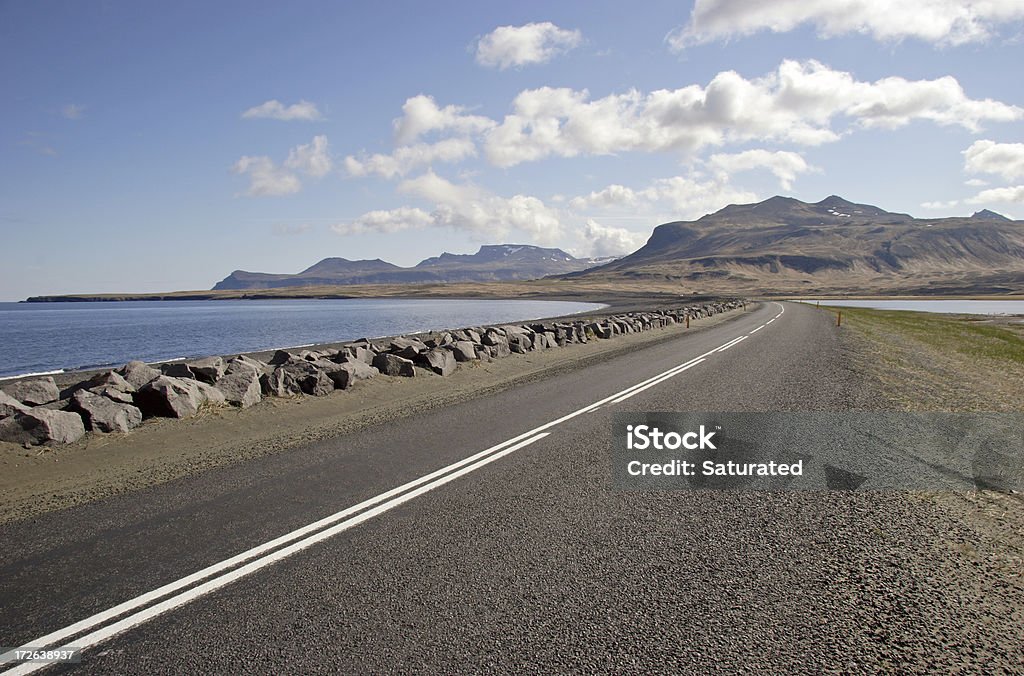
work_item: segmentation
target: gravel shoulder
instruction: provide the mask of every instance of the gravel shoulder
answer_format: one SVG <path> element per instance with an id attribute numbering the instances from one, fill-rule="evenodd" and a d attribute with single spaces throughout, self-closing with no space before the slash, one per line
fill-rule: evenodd
<path id="1" fill-rule="evenodd" d="M 988 317 L 842 308 L 842 325 L 838 330 L 854 369 L 875 384 L 872 389 L 880 408 L 887 410 L 970 412 L 1024 412 L 1024 326 L 1019 317 Z M 950 575 L 961 581 L 964 598 L 989 597 L 993 587 L 1018 589 L 1020 598 L 1024 598 L 1024 496 L 983 490 L 967 492 L 916 493 L 908 495 L 910 502 L 935 513 L 935 523 L 949 524 L 948 534 L 938 540 L 948 549 L 943 558 L 943 569 L 935 574 Z M 1012 616 L 1024 617 L 1024 604 L 1003 609 Z M 840 308 L 822 309 L 836 315 Z"/>

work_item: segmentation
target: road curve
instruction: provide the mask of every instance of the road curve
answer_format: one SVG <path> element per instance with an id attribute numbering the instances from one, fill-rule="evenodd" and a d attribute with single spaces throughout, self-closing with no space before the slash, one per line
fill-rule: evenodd
<path id="1" fill-rule="evenodd" d="M 1012 609 L 1014 592 L 949 554 L 947 542 L 960 528 L 928 503 L 897 494 L 822 492 L 801 493 L 623 492 L 611 487 L 609 462 L 611 413 L 623 411 L 775 411 L 871 408 L 871 390 L 850 367 L 829 316 L 806 306 L 766 303 L 721 324 L 577 371 L 316 444 L 0 528 L 0 645 L 34 645 L 41 638 L 74 645 L 93 643 L 80 664 L 50 667 L 100 673 L 260 670 L 355 672 L 503 670 L 572 671 L 726 670 L 801 671 L 920 668 L 1011 669 L 1022 648 Z M 11 673 L 27 673 L 40 665 L 22 665 Z"/>

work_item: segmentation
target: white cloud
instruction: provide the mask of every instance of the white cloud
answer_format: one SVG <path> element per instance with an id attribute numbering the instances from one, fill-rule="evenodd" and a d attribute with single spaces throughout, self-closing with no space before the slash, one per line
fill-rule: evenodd
<path id="1" fill-rule="evenodd" d="M 314 137 L 310 144 L 300 145 L 292 148 L 284 164 L 286 168 L 304 173 L 317 178 L 322 177 L 329 173 L 333 164 L 328 148 L 328 138 L 324 135 L 319 135 Z"/>
<path id="2" fill-rule="evenodd" d="M 332 161 L 329 154 L 327 136 L 315 136 L 311 143 L 297 146 L 291 149 L 282 166 L 277 166 L 268 156 L 243 156 L 232 166 L 232 172 L 239 175 L 247 175 L 251 182 L 245 194 L 251 196 L 279 196 L 297 193 L 301 190 L 302 184 L 297 172 L 316 178 L 322 177 L 331 171 Z"/>
<path id="3" fill-rule="evenodd" d="M 592 219 L 588 219 L 581 232 L 582 239 L 586 242 L 589 254 L 595 257 L 618 256 L 634 252 L 645 243 L 649 235 L 640 234 L 624 228 L 601 225 Z"/>
<path id="4" fill-rule="evenodd" d="M 867 35 L 879 41 L 891 42 L 911 38 L 944 45 L 956 45 L 987 40 L 993 36 L 1000 25 L 1024 19 L 1024 5 L 1018 0 L 830 0 L 826 2 L 811 2 L 804 0 L 776 0 L 772 2 L 751 2 L 747 0 L 696 0 L 688 23 L 670 33 L 667 40 L 672 50 L 679 51 L 689 46 L 745 36 L 764 31 L 779 33 L 789 32 L 805 24 L 813 25 L 820 36 L 826 38 L 853 33 Z"/>
<path id="5" fill-rule="evenodd" d="M 635 205 L 640 197 L 637 192 L 627 187 L 617 184 L 612 184 L 599 191 L 592 192 L 588 195 L 576 197 L 569 201 L 570 207 L 577 210 L 592 208 L 612 208 Z"/>
<path id="6" fill-rule="evenodd" d="M 242 156 L 232 168 L 233 172 L 240 175 L 248 175 L 250 182 L 246 194 L 250 196 L 279 196 L 296 193 L 301 189 L 301 182 L 295 175 L 281 168 L 275 166 L 272 160 L 265 156 Z"/>
<path id="7" fill-rule="evenodd" d="M 64 106 L 61 110 L 62 116 L 68 119 L 76 120 L 81 118 L 85 110 L 85 106 L 83 105 L 71 103 Z"/>
<path id="8" fill-rule="evenodd" d="M 816 170 L 798 153 L 787 151 L 770 151 L 762 149 L 754 149 L 735 154 L 715 154 L 710 157 L 708 163 L 711 168 L 726 176 L 739 172 L 760 169 L 767 169 L 779 179 L 781 187 L 786 190 L 790 190 L 798 174 Z"/>
<path id="9" fill-rule="evenodd" d="M 368 232 L 390 232 L 416 227 L 450 228 L 469 232 L 481 239 L 493 240 L 502 239 L 513 233 L 540 244 L 552 244 L 562 233 L 562 226 L 557 212 L 535 197 L 518 194 L 508 198 L 495 195 L 477 186 L 452 183 L 432 172 L 404 181 L 399 186 L 398 191 L 432 203 L 433 209 L 429 213 L 419 208 L 405 207 L 391 210 L 369 212 L 349 223 L 336 225 L 333 229 L 340 234 L 348 234 Z"/>
<path id="10" fill-rule="evenodd" d="M 506 167 L 551 156 L 604 155 L 627 151 L 660 152 L 689 152 L 730 142 L 782 140 L 805 145 L 816 145 L 837 140 L 846 131 L 833 129 L 834 118 L 848 118 L 855 126 L 896 128 L 917 120 L 929 120 L 941 125 L 958 125 L 975 132 L 983 121 L 1010 121 L 1024 117 L 1024 109 L 989 99 L 968 99 L 955 77 L 913 81 L 893 76 L 873 82 L 858 81 L 848 72 L 834 70 L 816 61 L 799 62 L 786 59 L 776 71 L 751 81 L 732 71 L 720 72 L 704 87 L 693 85 L 674 90 L 658 90 L 645 95 L 635 90 L 590 101 L 588 91 L 546 87 L 521 92 L 513 101 L 513 112 L 485 135 L 485 154 L 494 165 Z"/>
<path id="11" fill-rule="evenodd" d="M 982 179 L 972 178 L 965 181 L 965 185 L 972 187 L 982 187 L 988 185 L 988 182 Z"/>
<path id="12" fill-rule="evenodd" d="M 1024 176 L 1024 143 L 999 143 L 989 140 L 978 140 L 963 152 L 965 159 L 965 170 L 971 173 L 981 173 L 996 174 L 1007 180 L 1013 180 Z"/>
<path id="13" fill-rule="evenodd" d="M 1014 202 L 1019 203 L 1024 202 L 1024 185 L 1018 185 L 1018 186 L 995 188 L 984 190 L 977 195 L 966 200 L 967 203 L 974 204 L 983 204 L 995 202 Z"/>
<path id="14" fill-rule="evenodd" d="M 272 99 L 244 111 L 241 116 L 247 119 L 264 118 L 288 121 L 298 120 L 313 121 L 323 119 L 315 104 L 301 99 L 298 103 L 286 106 L 276 99 Z"/>
<path id="15" fill-rule="evenodd" d="M 430 214 L 418 208 L 401 207 L 396 209 L 370 211 L 360 216 L 351 222 L 332 225 L 331 229 L 336 233 L 343 236 L 378 232 L 383 233 L 392 233 L 412 229 L 419 229 L 433 225 L 433 220 Z"/>
<path id="16" fill-rule="evenodd" d="M 388 179 L 406 175 L 411 170 L 438 162 L 458 162 L 477 155 L 476 146 L 471 140 L 464 138 L 448 138 L 432 144 L 421 143 L 397 148 L 390 154 L 376 154 L 359 158 L 349 156 L 345 158 L 346 169 L 351 176 L 365 176 L 371 174 L 376 174 Z"/>
<path id="17" fill-rule="evenodd" d="M 520 26 L 503 26 L 484 36 L 477 43 L 476 60 L 480 65 L 502 69 L 544 63 L 549 61 L 556 56 L 577 47 L 582 41 L 581 31 L 563 29 L 550 22 L 530 23 Z"/>
<path id="18" fill-rule="evenodd" d="M 959 200 L 952 200 L 948 201 L 935 201 L 923 202 L 920 206 L 925 209 L 932 210 L 945 210 L 953 208 L 959 204 Z"/>
<path id="19" fill-rule="evenodd" d="M 463 135 L 479 133 L 491 128 L 496 124 L 488 117 L 465 114 L 462 106 L 450 105 L 440 108 L 432 97 L 422 94 L 407 99 L 403 106 L 403 116 L 393 121 L 393 125 L 396 143 L 407 146 L 426 133 L 448 131 Z"/>
<path id="20" fill-rule="evenodd" d="M 707 180 L 696 173 L 689 176 L 678 176 L 656 180 L 644 188 L 634 188 L 613 184 L 601 190 L 570 200 L 569 205 L 576 212 L 595 210 L 602 215 L 614 215 L 628 208 L 629 213 L 661 218 L 668 220 L 696 218 L 734 203 L 750 203 L 757 200 L 756 193 L 735 188 L 722 176 Z"/>

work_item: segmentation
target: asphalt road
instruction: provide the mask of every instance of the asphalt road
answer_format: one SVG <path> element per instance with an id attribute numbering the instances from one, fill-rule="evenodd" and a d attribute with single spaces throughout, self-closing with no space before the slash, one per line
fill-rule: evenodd
<path id="1" fill-rule="evenodd" d="M 298 551 L 273 562 L 275 547 L 246 561 L 234 580 L 231 566 L 74 634 L 113 633 L 85 652 L 81 663 L 48 668 L 89 673 L 567 671 L 790 671 L 925 670 L 1014 671 L 1023 664 L 1019 592 L 993 571 L 951 551 L 963 528 L 930 502 L 898 493 L 810 492 L 622 491 L 612 487 L 610 467 L 611 415 L 627 411 L 837 411 L 877 407 L 869 386 L 850 367 L 828 314 L 791 303 L 777 320 L 780 305 L 769 303 L 722 324 L 577 371 L 336 439 L 0 528 L 0 645 L 18 647 L 433 472 L 493 447 L 492 453 L 346 516 L 305 534 L 317 542 L 291 541 Z M 644 389 L 627 389 L 699 357 L 704 360 Z M 162 601 L 173 607 L 161 613 L 146 609 Z"/>

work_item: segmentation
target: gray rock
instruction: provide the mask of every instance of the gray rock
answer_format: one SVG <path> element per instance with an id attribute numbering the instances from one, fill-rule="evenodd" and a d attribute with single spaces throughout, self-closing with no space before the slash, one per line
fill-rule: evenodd
<path id="1" fill-rule="evenodd" d="M 343 390 L 349 388 L 354 381 L 351 370 L 344 365 L 330 360 L 324 359 L 312 362 L 314 366 L 320 369 L 333 383 L 335 389 Z"/>
<path id="2" fill-rule="evenodd" d="M 372 378 L 379 375 L 379 371 L 361 360 L 353 358 L 347 358 L 340 363 L 348 369 L 355 380 L 364 380 Z"/>
<path id="3" fill-rule="evenodd" d="M 80 413 L 88 429 L 103 432 L 127 432 L 142 424 L 142 415 L 141 410 L 130 404 L 120 403 L 86 390 L 79 390 L 72 396 L 72 407 Z"/>
<path id="4" fill-rule="evenodd" d="M 279 366 L 269 373 L 261 378 L 261 384 L 264 393 L 282 397 L 292 396 L 300 393 L 316 396 L 325 396 L 335 389 L 333 382 L 323 371 L 310 362 L 303 360 L 297 360 Z"/>
<path id="5" fill-rule="evenodd" d="M 516 332 L 512 332 L 508 334 L 508 344 L 511 351 L 518 353 L 524 353 L 530 350 L 533 346 L 533 342 L 528 334 Z"/>
<path id="6" fill-rule="evenodd" d="M 215 386 L 223 395 L 227 403 L 243 408 L 247 408 L 260 402 L 262 398 L 262 392 L 259 373 L 252 367 L 245 365 L 235 372 L 227 374 L 220 378 Z"/>
<path id="7" fill-rule="evenodd" d="M 112 386 L 90 387 L 87 391 L 107 398 L 120 403 L 133 404 L 134 401 L 132 392 L 123 391 Z"/>
<path id="8" fill-rule="evenodd" d="M 148 417 L 152 416 L 182 418 L 193 416 L 206 404 L 216 405 L 225 403 L 225 397 L 220 391 L 204 383 L 162 375 L 140 388 L 135 394 L 134 400 L 137 407 Z"/>
<path id="9" fill-rule="evenodd" d="M 60 396 L 60 391 L 52 377 L 45 377 L 36 379 L 13 382 L 4 385 L 3 390 L 10 396 L 28 406 L 36 406 L 49 403 L 58 400 Z"/>
<path id="10" fill-rule="evenodd" d="M 415 376 L 415 371 L 413 363 L 411 360 L 389 353 L 383 353 L 376 356 L 372 365 L 384 375 L 395 376 L 411 377 Z"/>
<path id="11" fill-rule="evenodd" d="M 160 365 L 160 372 L 164 375 L 176 378 L 196 380 L 196 375 L 186 363 L 164 363 Z"/>
<path id="12" fill-rule="evenodd" d="M 136 390 L 157 378 L 161 375 L 160 371 L 140 361 L 132 361 L 114 372 L 120 375 Z"/>
<path id="13" fill-rule="evenodd" d="M 351 357 L 364 363 L 369 366 L 372 365 L 373 360 L 376 355 L 376 353 L 369 349 L 359 346 L 349 347 L 349 353 Z"/>
<path id="14" fill-rule="evenodd" d="M 0 419 L 6 418 L 14 415 L 18 413 L 28 412 L 29 408 L 16 399 L 1 390 L 0 391 Z"/>
<path id="15" fill-rule="evenodd" d="M 108 371 L 95 375 L 83 384 L 83 388 L 91 390 L 95 388 L 110 388 L 127 393 L 134 392 L 137 388 L 126 380 L 123 376 L 116 372 L 112 371 Z"/>
<path id="16" fill-rule="evenodd" d="M 226 373 L 226 366 L 222 357 L 209 357 L 202 359 L 188 362 L 188 366 L 195 375 L 197 379 L 209 384 L 213 384 Z"/>
<path id="17" fill-rule="evenodd" d="M 389 347 L 389 351 L 396 354 L 407 353 L 417 354 L 426 351 L 428 348 L 426 344 L 417 339 L 403 337 L 399 337 L 391 341 Z"/>
<path id="18" fill-rule="evenodd" d="M 230 375 L 241 372 L 254 371 L 259 375 L 262 375 L 268 371 L 268 366 L 267 364 L 244 355 L 240 355 L 227 362 L 225 371 L 225 375 Z"/>
<path id="19" fill-rule="evenodd" d="M 458 340 L 451 347 L 452 352 L 456 360 L 460 362 L 465 362 L 479 359 L 473 343 L 466 340 Z"/>
<path id="20" fill-rule="evenodd" d="M 502 340 L 489 347 L 489 353 L 491 357 L 500 358 L 510 356 L 511 352 L 509 344 L 507 340 Z"/>
<path id="21" fill-rule="evenodd" d="M 288 352 L 283 350 L 277 350 L 273 355 L 269 361 L 270 366 L 279 366 L 289 362 L 295 360 L 295 356 Z"/>
<path id="22" fill-rule="evenodd" d="M 76 413 L 40 408 L 18 413 L 0 421 L 0 440 L 18 444 L 37 445 L 47 443 L 73 443 L 86 434 L 83 419 Z"/>
<path id="23" fill-rule="evenodd" d="M 424 364 L 435 373 L 442 376 L 448 376 L 456 370 L 457 366 L 456 359 L 452 351 L 441 348 L 435 348 L 421 355 Z"/>
<path id="24" fill-rule="evenodd" d="M 494 346 L 502 342 L 508 345 L 508 339 L 503 331 L 497 330 L 499 329 L 489 328 L 483 335 L 480 342 L 484 345 L 489 346 Z"/>

